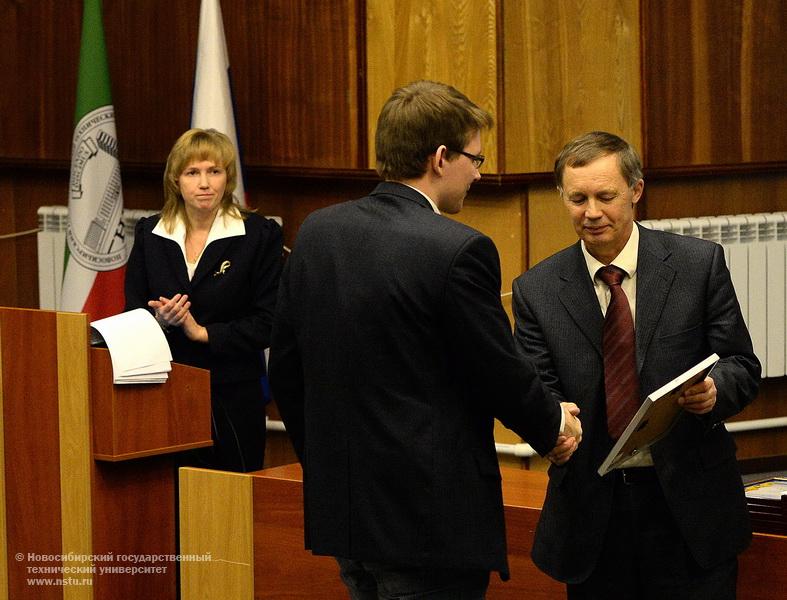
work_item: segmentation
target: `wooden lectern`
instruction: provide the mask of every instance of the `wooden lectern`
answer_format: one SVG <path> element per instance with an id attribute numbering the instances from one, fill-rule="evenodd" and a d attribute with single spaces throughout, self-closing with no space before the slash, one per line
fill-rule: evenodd
<path id="1" fill-rule="evenodd" d="M 177 595 L 175 461 L 174 452 L 211 445 L 209 371 L 176 364 L 165 384 L 114 385 L 108 350 L 89 347 L 89 322 L 85 314 L 6 308 L 0 308 L 0 509 L 0 598 L 39 600 L 69 598 L 112 600 L 135 598 L 175 599 Z"/>
<path id="2" fill-rule="evenodd" d="M 293 464 L 245 474 L 181 468 L 180 520 L 181 552 L 193 555 L 209 556 L 211 560 L 183 563 L 180 600 L 201 600 L 207 598 L 332 600 L 348 596 L 339 578 L 338 566 L 332 558 L 312 555 L 304 549 L 302 497 L 302 472 L 299 464 Z M 546 493 L 546 473 L 502 467 L 501 471 L 511 580 L 503 583 L 495 573 L 491 576 L 487 600 L 557 600 L 566 597 L 564 586 L 538 570 L 530 556 L 535 528 Z M 751 547 L 739 557 L 738 600 L 770 598 L 787 587 L 787 537 L 755 533 Z"/>

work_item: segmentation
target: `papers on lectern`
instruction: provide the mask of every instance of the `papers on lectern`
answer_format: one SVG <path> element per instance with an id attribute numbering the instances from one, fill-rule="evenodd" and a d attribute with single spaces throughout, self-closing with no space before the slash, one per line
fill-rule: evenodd
<path id="1" fill-rule="evenodd" d="M 613 469 L 623 465 L 626 461 L 649 447 L 664 436 L 670 429 L 683 410 L 677 401 L 683 391 L 702 380 L 708 375 L 719 359 L 715 353 L 710 356 L 652 393 L 646 398 L 598 470 L 599 475 L 603 476 Z"/>
<path id="2" fill-rule="evenodd" d="M 762 499 L 779 500 L 787 496 L 787 477 L 781 477 L 777 476 L 771 478 L 750 483 L 745 486 L 745 493 L 747 498 Z"/>
<path id="3" fill-rule="evenodd" d="M 114 384 L 143 383 L 161 383 L 167 380 L 171 368 L 172 355 L 164 333 L 152 314 L 146 310 L 141 308 L 91 322 L 92 338 L 98 333 L 109 349 L 113 371 Z"/>

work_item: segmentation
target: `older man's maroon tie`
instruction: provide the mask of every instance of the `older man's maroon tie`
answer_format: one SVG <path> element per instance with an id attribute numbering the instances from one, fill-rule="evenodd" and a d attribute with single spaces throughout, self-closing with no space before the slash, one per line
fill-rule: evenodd
<path id="1" fill-rule="evenodd" d="M 611 297 L 607 310 L 603 330 L 603 351 L 608 433 L 613 438 L 618 439 L 639 407 L 639 382 L 636 367 L 635 334 L 632 316 L 627 297 L 620 285 L 626 273 L 621 269 L 611 265 L 600 269 L 597 273 L 598 277 L 609 286 Z"/>

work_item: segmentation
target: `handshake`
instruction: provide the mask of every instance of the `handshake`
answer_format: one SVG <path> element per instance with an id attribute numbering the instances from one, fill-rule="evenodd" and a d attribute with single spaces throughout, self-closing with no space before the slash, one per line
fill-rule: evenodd
<path id="1" fill-rule="evenodd" d="M 582 438 L 582 428 L 580 420 L 577 417 L 580 411 L 576 404 L 568 402 L 561 402 L 561 406 L 564 416 L 564 422 L 563 427 L 558 436 L 555 447 L 546 456 L 551 462 L 557 465 L 565 464 L 569 459 L 577 448 Z"/>

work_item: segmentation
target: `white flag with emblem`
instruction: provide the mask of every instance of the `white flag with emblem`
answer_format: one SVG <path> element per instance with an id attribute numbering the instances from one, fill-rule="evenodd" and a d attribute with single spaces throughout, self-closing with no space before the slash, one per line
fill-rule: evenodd
<path id="1" fill-rule="evenodd" d="M 122 218 L 123 205 L 117 140 L 108 69 L 100 0 L 84 0 L 83 17 L 69 193 L 69 220 L 63 285 L 60 310 L 87 313 L 95 320 L 122 312 L 124 305 L 123 285 L 127 255 Z"/>
<path id="2" fill-rule="evenodd" d="M 236 148 L 237 162 L 237 185 L 233 195 L 235 202 L 241 206 L 246 206 L 246 201 L 241 166 L 241 150 L 238 143 L 231 90 L 229 63 L 220 5 L 218 0 L 202 0 L 200 12 L 199 31 L 191 123 L 191 127 L 216 129 L 228 136 Z"/>

